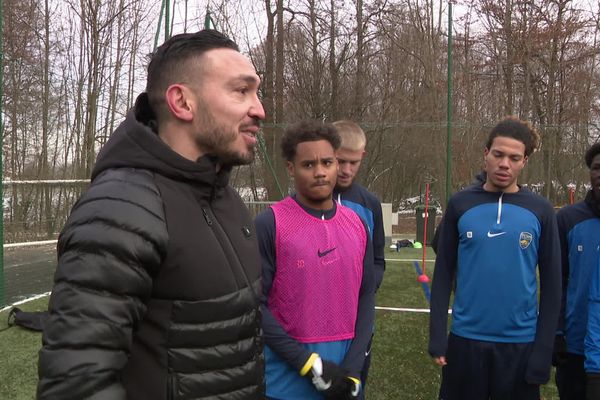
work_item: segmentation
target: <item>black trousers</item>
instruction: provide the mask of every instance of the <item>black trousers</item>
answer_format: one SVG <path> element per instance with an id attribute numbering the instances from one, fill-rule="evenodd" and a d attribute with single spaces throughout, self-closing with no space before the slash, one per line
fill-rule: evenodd
<path id="1" fill-rule="evenodd" d="M 532 343 L 504 343 L 469 340 L 450 333 L 446 358 L 447 364 L 442 370 L 442 381 L 439 398 L 441 400 L 539 400 L 540 396 L 539 385 L 525 383 L 525 371 L 529 355 L 531 351 Z"/>
<path id="2" fill-rule="evenodd" d="M 585 356 L 572 353 L 566 353 L 565 357 L 557 364 L 556 369 L 555 380 L 559 393 L 560 400 L 585 400 L 586 396 L 586 375 L 584 367 Z"/>

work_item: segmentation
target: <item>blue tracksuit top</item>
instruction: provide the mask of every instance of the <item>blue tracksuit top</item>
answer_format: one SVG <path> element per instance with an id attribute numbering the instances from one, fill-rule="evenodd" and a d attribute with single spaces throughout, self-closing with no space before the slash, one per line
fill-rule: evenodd
<path id="1" fill-rule="evenodd" d="M 559 240 L 554 210 L 547 200 L 522 186 L 517 193 L 486 192 L 482 183 L 468 187 L 450 198 L 441 227 L 438 249 L 432 286 L 429 353 L 434 357 L 445 356 L 447 345 L 447 313 L 451 289 L 456 278 L 451 331 L 455 335 L 474 340 L 509 343 L 535 342 L 525 377 L 532 383 L 543 383 L 548 379 L 554 336 L 560 308 L 561 281 Z M 538 316 L 538 304 L 536 266 L 539 271 L 541 297 Z"/>
<path id="2" fill-rule="evenodd" d="M 588 309 L 588 295 L 593 273 L 597 266 L 600 253 L 598 249 L 600 245 L 600 212 L 594 199 L 593 192 L 589 191 L 585 200 L 569 206 L 564 207 L 558 211 L 557 217 L 561 246 L 561 256 L 563 285 L 563 293 L 558 331 L 565 335 L 568 352 L 583 355 L 584 351 L 584 340 L 586 332 Z"/>
<path id="3" fill-rule="evenodd" d="M 587 331 L 584 341 L 584 349 L 585 359 L 584 366 L 586 373 L 600 374 L 600 258 L 592 272 L 592 277 L 589 289 L 589 295 Z"/>
<path id="4" fill-rule="evenodd" d="M 354 183 L 346 189 L 342 191 L 336 188 L 333 198 L 343 205 L 352 209 L 360 216 L 368 227 L 373 246 L 374 260 L 374 268 L 376 287 L 379 288 L 383 279 L 385 268 L 384 247 L 385 249 L 385 238 L 381 203 L 375 195 L 359 184 Z"/>

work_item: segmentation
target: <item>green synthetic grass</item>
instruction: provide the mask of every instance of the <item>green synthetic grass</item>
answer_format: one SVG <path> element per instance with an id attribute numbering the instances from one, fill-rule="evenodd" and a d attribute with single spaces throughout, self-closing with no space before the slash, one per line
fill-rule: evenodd
<path id="1" fill-rule="evenodd" d="M 406 400 L 421 399 L 428 400 L 437 399 L 441 369 L 434 364 L 427 353 L 428 327 L 429 314 L 377 310 L 376 315 L 376 332 L 372 352 L 373 356 L 367 389 L 367 400 Z M 37 379 L 37 354 L 41 345 L 41 335 L 14 327 L 0 333 L 0 353 L 2 357 L 0 364 L 0 399 L 34 399 Z M 412 262 L 400 262 L 388 261 L 387 270 L 376 302 L 378 306 L 410 308 L 428 308 L 421 285 L 416 280 L 417 276 Z M 400 253 L 386 251 L 386 258 L 422 259 L 422 250 L 412 249 L 401 249 Z M 541 399 L 546 400 L 559 399 L 556 389 L 552 381 L 541 389 Z M 48 299 L 44 298 L 18 306 L 22 309 L 30 311 L 46 309 Z M 0 330 L 6 326 L 7 311 L 0 314 Z M 431 277 L 433 269 L 433 262 L 427 262 L 426 267 L 427 275 Z M 436 255 L 429 249 L 426 257 L 431 260 Z"/>
<path id="2" fill-rule="evenodd" d="M 35 390 L 37 383 L 37 364 L 38 352 L 41 346 L 41 334 L 16 327 L 13 327 L 0 332 L 0 352 L 2 359 L 0 363 L 0 399 L 35 399 Z M 48 298 L 46 297 L 17 306 L 22 310 L 29 311 L 39 311 L 47 309 Z M 0 329 L 4 329 L 7 325 L 8 312 L 1 312 L 0 317 Z"/>

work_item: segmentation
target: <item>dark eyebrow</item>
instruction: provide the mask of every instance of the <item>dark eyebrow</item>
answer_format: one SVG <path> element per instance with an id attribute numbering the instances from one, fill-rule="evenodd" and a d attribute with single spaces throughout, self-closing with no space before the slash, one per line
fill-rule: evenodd
<path id="1" fill-rule="evenodd" d="M 518 153 L 511 153 L 502 151 L 497 149 L 493 149 L 492 152 L 494 155 L 499 156 L 507 156 L 512 158 L 517 157 L 521 158 L 525 157 L 524 154 Z"/>
<path id="2" fill-rule="evenodd" d="M 259 78 L 255 77 L 257 76 L 249 75 L 240 75 L 238 76 L 233 79 L 243 81 L 249 84 L 259 84 L 260 82 Z"/>

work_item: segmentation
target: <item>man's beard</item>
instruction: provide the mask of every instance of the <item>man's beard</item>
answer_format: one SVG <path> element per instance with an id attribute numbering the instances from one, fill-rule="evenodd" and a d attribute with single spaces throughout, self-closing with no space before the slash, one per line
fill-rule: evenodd
<path id="1" fill-rule="evenodd" d="M 237 133 L 229 131 L 221 127 L 213 127 L 213 129 L 206 131 L 202 136 L 197 138 L 198 145 L 207 150 L 205 154 L 215 156 L 221 166 L 233 166 L 250 164 L 254 161 L 255 155 L 255 150 L 254 146 L 248 146 L 246 152 L 242 153 L 233 149 L 230 149 L 229 145 L 237 139 Z"/>
<path id="2" fill-rule="evenodd" d="M 236 141 L 241 133 L 238 132 L 217 123 L 211 114 L 206 113 L 200 121 L 198 129 L 203 133 L 196 137 L 196 142 L 200 148 L 205 150 L 205 154 L 215 156 L 221 166 L 232 166 L 249 164 L 253 162 L 255 155 L 255 151 L 254 146 L 247 146 L 247 152 L 243 153 L 230 148 L 230 145 Z M 209 110 L 205 106 L 204 110 Z"/>

